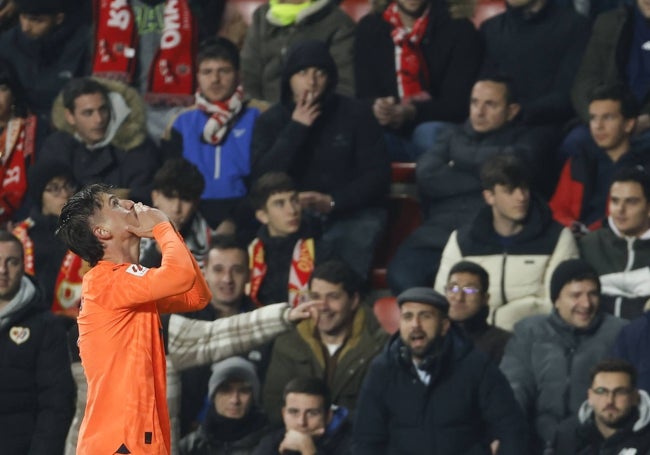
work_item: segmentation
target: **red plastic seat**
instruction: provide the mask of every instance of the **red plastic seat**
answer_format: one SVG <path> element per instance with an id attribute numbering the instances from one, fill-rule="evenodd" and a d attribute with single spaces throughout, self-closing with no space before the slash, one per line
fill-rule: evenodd
<path id="1" fill-rule="evenodd" d="M 373 312 L 381 326 L 387 333 L 393 334 L 399 329 L 400 311 L 395 297 L 390 296 L 388 297 L 383 297 L 376 300 L 373 306 Z"/>

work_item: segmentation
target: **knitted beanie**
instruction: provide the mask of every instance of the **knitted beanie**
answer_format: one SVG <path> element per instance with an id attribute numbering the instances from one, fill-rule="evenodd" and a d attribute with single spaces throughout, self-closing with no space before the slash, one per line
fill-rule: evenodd
<path id="1" fill-rule="evenodd" d="M 550 297 L 552 302 L 555 303 L 563 287 L 571 281 L 591 280 L 597 283 L 600 292 L 600 283 L 598 274 L 592 266 L 582 259 L 569 259 L 559 264 L 556 268 L 551 277 L 550 290 Z"/>
<path id="2" fill-rule="evenodd" d="M 212 365 L 212 374 L 209 380 L 208 389 L 209 399 L 212 401 L 219 386 L 229 380 L 238 380 L 243 381 L 250 385 L 252 389 L 254 402 L 259 404 L 260 392 L 260 382 L 253 364 L 249 361 L 241 357 L 231 357 L 227 359 L 216 363 Z"/>
<path id="3" fill-rule="evenodd" d="M 70 10 L 71 2 L 70 0 L 15 0 L 18 12 L 24 14 L 28 14 L 41 15 L 63 13 Z"/>

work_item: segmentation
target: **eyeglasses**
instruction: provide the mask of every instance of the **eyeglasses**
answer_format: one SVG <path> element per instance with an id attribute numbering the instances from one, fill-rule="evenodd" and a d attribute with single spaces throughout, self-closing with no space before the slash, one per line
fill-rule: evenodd
<path id="1" fill-rule="evenodd" d="M 452 284 L 454 285 L 447 285 L 445 288 L 446 293 L 449 294 L 454 295 L 458 294 L 462 292 L 464 295 L 469 296 L 477 295 L 481 291 L 477 287 L 471 286 L 464 286 L 462 287 L 458 285 Z"/>
<path id="2" fill-rule="evenodd" d="M 619 397 L 626 397 L 630 395 L 634 391 L 630 388 L 624 387 L 619 387 L 615 389 L 611 390 L 607 388 L 603 387 L 598 387 L 594 388 L 591 388 L 591 390 L 595 395 L 600 396 L 604 396 L 608 397 L 612 394 L 614 398 Z"/>
<path id="3" fill-rule="evenodd" d="M 63 185 L 57 184 L 50 184 L 45 187 L 44 191 L 55 195 L 59 195 L 63 190 L 73 193 L 77 190 L 77 185 L 71 182 L 67 182 Z"/>

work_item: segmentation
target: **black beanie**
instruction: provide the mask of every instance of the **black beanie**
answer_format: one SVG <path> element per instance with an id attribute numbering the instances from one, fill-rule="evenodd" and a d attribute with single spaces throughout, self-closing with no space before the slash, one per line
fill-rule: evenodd
<path id="1" fill-rule="evenodd" d="M 429 287 L 413 287 L 404 291 L 397 296 L 397 302 L 400 307 L 403 303 L 412 302 L 430 305 L 440 310 L 444 315 L 448 315 L 449 304 L 445 296 Z"/>
<path id="2" fill-rule="evenodd" d="M 293 45 L 287 52 L 282 74 L 282 99 L 286 100 L 291 98 L 290 79 L 296 73 L 306 68 L 313 67 L 319 68 L 325 71 L 328 77 L 328 90 L 334 89 L 338 82 L 338 73 L 336 63 L 329 52 L 329 48 L 324 42 L 317 40 L 304 40 Z"/>
<path id="3" fill-rule="evenodd" d="M 70 10 L 70 0 L 16 0 L 17 11 L 22 14 L 29 14 L 40 15 L 64 13 Z"/>
<path id="4" fill-rule="evenodd" d="M 76 182 L 71 170 L 66 164 L 58 162 L 50 163 L 39 163 L 37 162 L 28 169 L 28 193 L 34 204 L 40 209 L 42 209 L 42 195 L 48 183 L 55 177 L 62 177 L 66 179 L 70 182 Z"/>
<path id="5" fill-rule="evenodd" d="M 550 295 L 551 301 L 554 305 L 563 287 L 569 282 L 579 280 L 591 280 L 597 283 L 600 292 L 600 283 L 598 275 L 594 268 L 584 260 L 580 259 L 569 259 L 559 264 L 556 268 L 551 277 L 550 290 Z"/>

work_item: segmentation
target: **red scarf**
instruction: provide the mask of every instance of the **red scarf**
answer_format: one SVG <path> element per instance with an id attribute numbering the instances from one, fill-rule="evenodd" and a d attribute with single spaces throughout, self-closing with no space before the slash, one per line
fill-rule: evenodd
<path id="1" fill-rule="evenodd" d="M 415 22 L 410 30 L 403 25 L 397 4 L 392 2 L 383 13 L 383 19 L 393 26 L 391 36 L 395 45 L 395 59 L 398 94 L 402 101 L 421 97 L 427 91 L 429 79 L 428 69 L 420 46 L 429 22 L 429 8 L 424 12 Z"/>
<path id="2" fill-rule="evenodd" d="M 195 95 L 195 103 L 199 109 L 210 115 L 202 133 L 202 137 L 205 142 L 214 145 L 218 145 L 227 133 L 243 107 L 243 90 L 240 85 L 233 95 L 227 100 L 220 102 L 213 103 L 209 101 L 197 91 Z"/>
<path id="3" fill-rule="evenodd" d="M 152 61 L 149 71 L 149 83 L 148 92 L 145 97 L 147 101 L 153 103 L 189 105 L 193 102 L 194 82 L 194 71 L 193 60 L 197 50 L 198 41 L 197 28 L 187 0 L 166 0 L 164 11 L 164 25 L 159 48 Z M 135 71 L 138 35 L 133 11 L 127 0 L 94 0 L 95 24 L 95 48 L 92 73 L 97 76 L 120 80 L 126 83 L 132 83 Z"/>
<path id="4" fill-rule="evenodd" d="M 76 318 L 78 315 L 80 302 L 82 281 L 83 276 L 89 269 L 89 264 L 70 251 L 64 256 L 55 285 L 51 311 L 56 314 L 61 314 L 70 317 Z M 24 272 L 31 276 L 35 276 L 35 266 L 34 245 L 28 231 L 34 226 L 34 221 L 30 218 L 28 218 L 17 225 L 12 232 L 22 243 L 24 252 Z"/>
<path id="5" fill-rule="evenodd" d="M 33 115 L 26 118 L 12 118 L 0 136 L 0 176 L 2 180 L 0 186 L 0 223 L 8 221 L 22 202 L 27 189 L 27 169 L 34 161 L 35 137 L 37 120 Z"/>
<path id="6" fill-rule="evenodd" d="M 314 241 L 311 237 L 307 239 L 299 239 L 294 247 L 289 275 L 288 290 L 288 301 L 291 306 L 297 306 L 300 302 L 300 296 L 308 290 L 308 282 L 314 267 L 315 254 L 314 247 Z M 250 296 L 257 306 L 262 306 L 258 298 L 259 290 L 267 272 L 268 267 L 265 262 L 264 244 L 258 237 L 249 245 L 249 250 L 251 277 Z"/>

